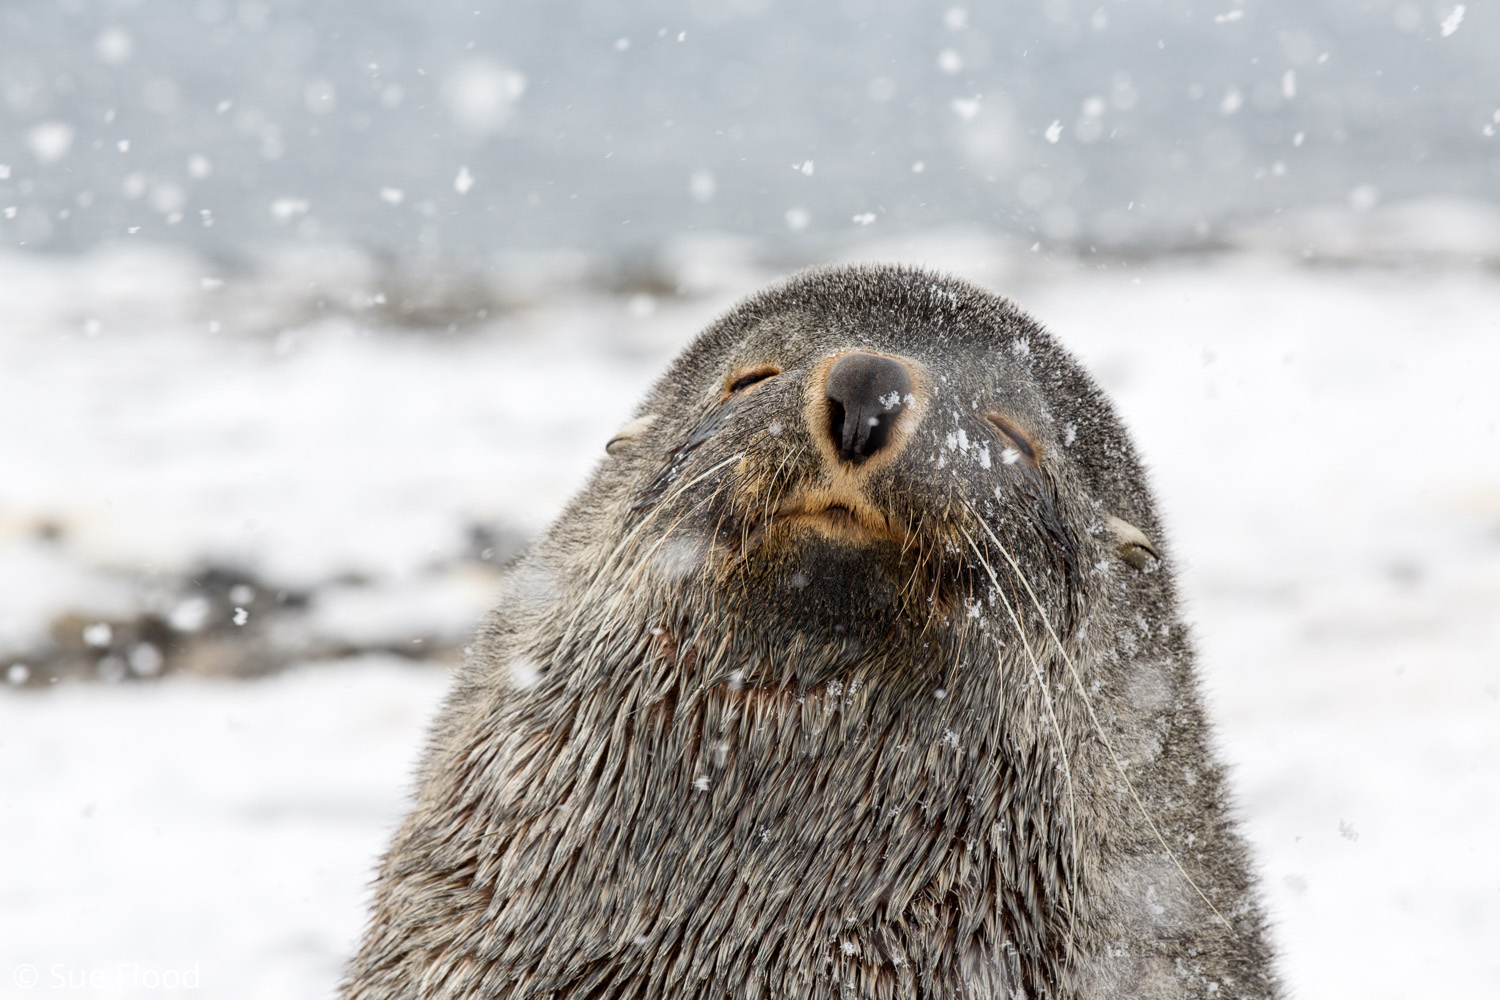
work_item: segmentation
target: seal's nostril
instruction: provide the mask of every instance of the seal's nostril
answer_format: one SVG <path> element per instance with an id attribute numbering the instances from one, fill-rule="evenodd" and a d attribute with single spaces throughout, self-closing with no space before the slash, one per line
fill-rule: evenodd
<path id="1" fill-rule="evenodd" d="M 837 448 L 839 448 L 842 456 L 845 418 L 845 409 L 841 402 L 830 397 L 828 401 L 829 432 Z"/>
<path id="2" fill-rule="evenodd" d="M 829 432 L 841 460 L 858 465 L 886 446 L 896 420 L 904 410 L 910 397 L 911 377 L 907 367 L 897 359 L 856 351 L 839 357 L 830 370 L 826 384 Z"/>

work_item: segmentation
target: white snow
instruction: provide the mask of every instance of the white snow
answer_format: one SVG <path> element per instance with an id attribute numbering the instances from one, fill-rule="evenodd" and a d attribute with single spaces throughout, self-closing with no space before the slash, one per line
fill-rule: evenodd
<path id="1" fill-rule="evenodd" d="M 540 680 L 541 674 L 539 667 L 531 660 L 521 657 L 517 657 L 510 662 L 509 669 L 509 676 L 512 682 L 517 688 L 526 689 L 534 686 Z"/>
<path id="2" fill-rule="evenodd" d="M 129 60 L 134 50 L 134 41 L 128 32 L 119 28 L 111 28 L 102 32 L 95 41 L 95 49 L 100 59 L 108 65 L 121 65 Z"/>
<path id="3" fill-rule="evenodd" d="M 972 98 L 955 98 L 950 102 L 950 106 L 956 115 L 963 121 L 971 121 L 978 115 L 981 109 L 981 103 L 978 97 Z"/>
<path id="4" fill-rule="evenodd" d="M 310 204 L 307 200 L 289 197 L 275 199 L 271 204 L 270 211 L 275 219 L 280 222 L 286 222 L 299 215 L 306 214 L 310 208 Z"/>
<path id="5" fill-rule="evenodd" d="M 476 134 L 486 134 L 496 131 L 510 119 L 518 102 L 527 88 L 527 77 L 522 73 L 486 58 L 473 58 L 459 63 L 445 76 L 442 87 L 442 96 L 450 114 L 461 129 Z"/>
<path id="6" fill-rule="evenodd" d="M 1500 283 L 1482 273 L 1316 272 L 1248 262 L 1228 268 L 1149 269 L 1052 283 L 1021 299 L 1088 360 L 1118 401 L 1149 464 L 1168 519 L 1223 746 L 1234 765 L 1241 810 L 1260 857 L 1290 986 L 1308 997 L 1495 996 L 1500 983 L 1500 860 L 1490 846 L 1500 812 L 1494 790 L 1500 759 L 1500 404 L 1492 383 L 1500 358 Z M 1360 831 L 1358 841 L 1340 835 L 1345 823 Z"/>
<path id="7" fill-rule="evenodd" d="M 1455 6 L 1442 22 L 1440 27 L 1441 37 L 1449 37 L 1458 30 L 1464 18 L 1466 11 L 1465 5 L 1459 5 Z"/>
<path id="8" fill-rule="evenodd" d="M 1127 266 L 1062 265 L 982 240 L 944 237 L 866 245 L 862 258 L 929 260 L 1010 294 L 1085 360 L 1114 398 L 1152 472 L 1189 618 L 1195 623 L 1205 685 L 1260 867 L 1293 995 L 1351 999 L 1500 996 L 1500 855 L 1491 847 L 1500 818 L 1500 403 L 1500 279 L 1450 254 L 1441 267 L 1306 267 L 1267 253 Z M 187 568 L 207 555 L 232 557 L 288 583 L 361 573 L 375 584 L 330 595 L 319 629 L 374 638 L 476 621 L 491 584 L 426 571 L 433 553 L 452 553 L 475 517 L 540 528 L 577 487 L 665 360 L 721 307 L 766 279 L 730 245 L 681 255 L 706 292 L 632 316 L 622 300 L 583 292 L 549 297 L 455 335 L 372 330 L 355 309 L 298 316 L 199 282 L 224 276 L 195 260 L 136 249 L 69 258 L 0 257 L 0 448 L 7 465 L 0 519 L 0 638 L 39 635 L 64 610 L 98 623 L 135 601 L 129 573 Z M 239 682 L 173 677 L 150 683 L 0 690 L 0 992 L 27 966 L 40 978 L 100 971 L 104 985 L 70 991 L 88 997 L 148 995 L 143 972 L 198 972 L 206 996 L 326 997 L 360 928 L 373 864 L 400 815 L 424 724 L 447 683 L 442 670 L 373 658 Z M 62 527 L 59 542 L 38 541 L 42 521 Z"/>
<path id="9" fill-rule="evenodd" d="M 717 180 L 713 171 L 708 169 L 697 169 L 690 174 L 688 185 L 690 197 L 696 202 L 707 203 L 712 201 L 717 191 Z"/>
<path id="10" fill-rule="evenodd" d="M 0 994 L 20 997 L 27 966 L 37 971 L 39 995 L 51 995 L 54 977 L 90 974 L 101 985 L 68 994 L 95 997 L 153 995 L 129 969 L 200 973 L 202 996 L 295 999 L 327 996 L 359 930 L 373 861 L 399 816 L 421 729 L 445 687 L 444 672 L 384 659 L 293 672 L 260 682 L 215 682 L 180 678 L 153 686 L 85 686 L 0 697 L 0 785 L 6 789 L 7 807 L 0 811 L 0 840 L 7 858 L 0 881 Z"/>
<path id="11" fill-rule="evenodd" d="M 54 121 L 46 121 L 31 127 L 25 134 L 25 141 L 27 146 L 41 164 L 50 164 L 66 156 L 72 145 L 76 130 L 70 123 Z"/>

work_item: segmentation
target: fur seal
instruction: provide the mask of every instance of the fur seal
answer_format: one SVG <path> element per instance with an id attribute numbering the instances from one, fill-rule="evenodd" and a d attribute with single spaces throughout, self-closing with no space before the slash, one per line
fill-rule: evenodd
<path id="1" fill-rule="evenodd" d="M 1271 998 L 1281 995 L 1245 847 L 1235 830 L 1196 685 L 1191 641 L 1177 609 L 1171 558 L 1143 469 L 1118 417 L 1091 378 L 1041 327 L 1009 301 L 961 281 L 906 267 L 813 270 L 752 297 L 709 327 L 669 367 L 581 493 L 511 575 L 432 731 L 411 811 L 379 869 L 371 922 L 342 988 L 346 1000 L 486 998 Z"/>

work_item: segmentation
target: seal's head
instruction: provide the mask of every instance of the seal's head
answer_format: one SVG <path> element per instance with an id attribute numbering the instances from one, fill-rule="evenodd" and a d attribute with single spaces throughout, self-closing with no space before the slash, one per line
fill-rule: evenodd
<path id="1" fill-rule="evenodd" d="M 694 612 L 683 625 L 697 631 L 706 609 L 737 620 L 725 631 L 740 653 L 730 658 L 759 681 L 814 683 L 876 650 L 931 642 L 935 636 L 979 630 L 1015 631 L 1034 616 L 1059 633 L 1071 633 L 1091 602 L 1093 570 L 1120 542 L 1111 520 L 1135 529 L 1141 561 L 1155 556 L 1147 539 L 1155 524 L 1132 450 L 1090 379 L 1038 325 L 1007 301 L 973 286 L 917 270 L 847 268 L 810 272 L 750 300 L 703 333 L 660 380 L 636 416 L 608 445 L 609 457 L 592 485 L 562 520 L 610 541 L 607 595 L 647 590 L 659 607 L 641 613 L 660 617 L 669 605 Z M 776 656 L 794 643 L 816 647 L 820 655 Z"/>
<path id="2" fill-rule="evenodd" d="M 1232 834 L 1194 691 L 1190 649 L 1152 542 L 1160 532 L 1134 451 L 1105 399 L 1075 362 L 1010 302 L 966 284 L 914 270 L 854 268 L 811 272 L 747 301 L 701 334 L 659 381 L 587 486 L 511 575 L 434 731 L 416 803 L 384 864 L 370 932 L 350 972 L 347 998 L 678 998 L 1214 996 L 1275 995 L 1242 848 Z"/>

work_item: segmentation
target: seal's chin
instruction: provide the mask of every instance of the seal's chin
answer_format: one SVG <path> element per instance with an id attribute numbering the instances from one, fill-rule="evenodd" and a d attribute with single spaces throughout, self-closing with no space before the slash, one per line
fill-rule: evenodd
<path id="1" fill-rule="evenodd" d="M 800 516 L 779 521 L 768 531 L 766 541 L 744 562 L 745 573 L 737 580 L 747 603 L 772 612 L 771 618 L 792 629 L 812 633 L 840 634 L 859 625 L 888 631 L 901 616 L 903 575 L 899 547 L 875 537 L 836 512 Z"/>
<path id="2" fill-rule="evenodd" d="M 816 497 L 782 505 L 746 537 L 733 573 L 723 582 L 735 592 L 735 605 L 754 608 L 762 630 L 778 633 L 788 642 L 793 634 L 843 642 L 849 639 L 864 646 L 891 641 L 920 627 L 933 610 L 926 598 L 931 583 L 923 577 L 914 558 L 920 547 L 893 527 L 887 517 L 861 504 Z"/>

